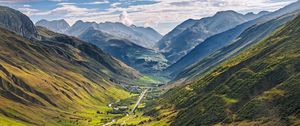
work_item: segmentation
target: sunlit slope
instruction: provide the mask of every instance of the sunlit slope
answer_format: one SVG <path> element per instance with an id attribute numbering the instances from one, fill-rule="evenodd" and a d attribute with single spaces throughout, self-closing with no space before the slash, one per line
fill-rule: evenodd
<path id="1" fill-rule="evenodd" d="M 147 113 L 147 115 L 159 115 L 161 111 L 174 106 L 178 113 L 173 119 L 168 121 L 170 125 L 176 125 L 180 126 L 187 125 L 212 125 L 216 124 L 225 125 L 229 124 L 242 125 L 299 125 L 300 116 L 299 112 L 300 102 L 300 39 L 299 35 L 300 31 L 300 15 L 297 18 L 280 28 L 269 37 L 254 45 L 240 54 L 230 59 L 202 78 L 198 78 L 188 85 L 182 87 L 178 87 L 167 92 L 159 102 L 159 106 L 155 109 Z"/>
<path id="2" fill-rule="evenodd" d="M 295 13 L 291 13 L 269 21 L 267 22 L 262 23 L 258 23 L 247 29 L 243 32 L 241 34 L 235 41 L 233 41 L 226 46 L 214 52 L 210 55 L 195 63 L 191 65 L 181 72 L 180 72 L 175 80 L 179 80 L 184 78 L 187 80 L 192 80 L 195 76 L 204 75 L 201 73 L 203 73 L 211 69 L 230 58 L 238 54 L 249 47 L 250 46 L 258 42 L 273 32 L 279 27 L 280 27 L 289 21 L 293 20 L 298 15 L 300 11 L 296 11 Z"/>
<path id="3" fill-rule="evenodd" d="M 118 99 L 127 98 L 130 94 L 108 80 L 112 78 L 122 82 L 129 82 L 140 77 L 139 73 L 119 61 L 104 53 L 99 49 L 93 45 L 87 44 L 75 38 L 62 35 L 41 29 L 39 30 L 43 37 L 42 41 L 30 41 L 16 34 L 1 28 L 0 32 L 0 117 L 1 125 L 45 125 L 88 125 L 95 122 L 94 117 L 100 123 L 100 115 L 94 115 L 96 112 L 103 113 L 108 110 L 107 104 Z"/>

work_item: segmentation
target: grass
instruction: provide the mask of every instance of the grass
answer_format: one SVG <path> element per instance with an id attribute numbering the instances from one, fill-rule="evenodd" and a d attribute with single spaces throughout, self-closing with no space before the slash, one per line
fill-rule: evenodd
<path id="1" fill-rule="evenodd" d="M 238 100 L 236 99 L 230 98 L 225 95 L 217 95 L 217 96 L 222 98 L 226 103 L 227 104 L 233 104 L 238 102 Z"/>
<path id="2" fill-rule="evenodd" d="M 7 116 L 0 115 L 0 123 L 1 121 L 0 126 L 29 126 L 31 125 L 17 120 L 6 117 Z"/>
<path id="3" fill-rule="evenodd" d="M 91 46 L 81 44 L 78 40 L 72 39 L 69 40 L 81 46 L 85 46 L 90 51 L 94 51 L 87 53 L 84 49 L 63 43 L 32 42 L 19 36 L 5 30 L 1 28 L 0 37 L 0 51 L 0 110 L 0 124 L 11 125 L 47 125 L 51 126 L 68 125 L 72 126 L 77 125 L 101 125 L 113 119 L 124 115 L 114 114 L 105 114 L 111 110 L 107 105 L 118 100 L 126 99 L 132 96 L 132 95 L 109 80 L 110 77 L 122 82 L 126 82 L 133 79 L 135 75 L 131 75 L 134 70 L 123 64 L 122 64 L 96 49 Z M 105 59 L 105 62 L 100 61 Z M 105 73 L 100 71 L 106 71 Z"/>
<path id="4" fill-rule="evenodd" d="M 140 77 L 136 80 L 134 82 L 135 85 L 141 85 L 146 87 L 150 87 L 160 83 L 159 79 L 158 81 L 157 78 L 147 75 L 144 75 Z"/>
<path id="5" fill-rule="evenodd" d="M 175 106 L 177 111 L 176 118 L 169 123 L 171 125 L 178 125 L 182 126 L 189 125 L 213 125 L 217 124 L 232 125 L 280 125 L 284 124 L 291 125 L 295 125 L 297 121 L 286 118 L 292 115 L 299 117 L 297 110 L 300 106 L 299 97 L 300 87 L 299 83 L 300 45 L 300 40 L 299 36 L 300 24 L 299 25 L 300 15 L 283 27 L 278 29 L 269 36 L 235 56 L 224 62 L 199 78 L 197 78 L 189 84 L 183 86 L 179 86 L 170 90 L 160 99 L 154 104 L 157 106 L 170 106 L 163 109 L 167 109 L 171 106 Z M 157 117 L 160 113 L 155 112 Z"/>

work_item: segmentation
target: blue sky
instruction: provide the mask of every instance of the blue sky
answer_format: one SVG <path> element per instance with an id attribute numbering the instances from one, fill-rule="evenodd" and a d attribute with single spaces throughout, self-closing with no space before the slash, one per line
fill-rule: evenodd
<path id="1" fill-rule="evenodd" d="M 230 10 L 234 10 L 241 13 L 254 12 L 256 13 L 264 10 L 273 11 L 293 2 L 297 0 L 0 0 L 0 5 L 9 6 L 19 10 L 27 15 L 35 22 L 41 19 L 53 20 L 64 19 L 71 24 L 72 24 L 78 20 L 101 22 L 109 21 L 114 22 L 121 22 L 128 25 L 134 24 L 140 26 L 148 26 L 152 27 L 161 33 L 164 34 L 173 29 L 177 25 L 183 21 L 190 18 L 197 19 L 204 17 L 211 16 L 218 11 Z"/>

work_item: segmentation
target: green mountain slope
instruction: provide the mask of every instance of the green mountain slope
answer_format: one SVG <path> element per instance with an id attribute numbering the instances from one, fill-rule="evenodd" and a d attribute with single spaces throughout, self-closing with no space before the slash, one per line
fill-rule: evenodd
<path id="1" fill-rule="evenodd" d="M 216 51 L 207 57 L 191 65 L 184 70 L 180 73 L 178 75 L 175 80 L 181 80 L 181 82 L 184 78 L 186 81 L 191 80 L 196 76 L 196 77 L 207 71 L 230 58 L 238 54 L 249 47 L 250 46 L 258 42 L 271 33 L 279 27 L 292 20 L 299 14 L 299 11 L 296 11 L 296 12 L 288 14 L 285 15 L 267 22 L 262 23 L 258 23 L 254 25 L 246 30 L 234 41 L 230 43 L 226 46 Z"/>
<path id="2" fill-rule="evenodd" d="M 204 77 L 195 79 L 192 83 L 185 86 L 175 88 L 168 91 L 158 102 L 159 104 L 152 110 L 144 114 L 155 117 L 159 121 L 173 125 L 181 126 L 188 125 L 278 125 L 299 125 L 300 117 L 299 109 L 300 105 L 300 39 L 299 35 L 300 31 L 300 15 L 298 17 L 273 33 L 271 36 L 264 39 L 238 55 L 230 59 L 217 67 L 211 72 L 207 73 Z M 163 116 L 162 115 L 167 109 L 169 112 L 176 111 L 175 113 Z"/>
<path id="3" fill-rule="evenodd" d="M 112 57 L 106 54 L 94 45 L 88 44 L 73 37 L 54 33 L 42 28 L 38 28 L 39 35 L 42 40 L 29 40 L 5 29 L 0 28 L 0 106 L 0 119 L 1 125 L 65 125 L 90 125 L 103 124 L 113 116 L 105 113 L 111 109 L 106 105 L 120 99 L 128 98 L 130 94 L 118 85 L 121 83 L 129 83 L 141 76 L 138 72 Z"/>

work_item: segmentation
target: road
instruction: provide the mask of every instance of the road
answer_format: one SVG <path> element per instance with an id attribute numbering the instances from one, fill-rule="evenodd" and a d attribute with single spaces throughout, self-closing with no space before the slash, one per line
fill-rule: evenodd
<path id="1" fill-rule="evenodd" d="M 145 95 L 147 93 L 148 89 L 145 89 L 141 94 L 139 97 L 139 98 L 134 107 L 130 113 L 130 114 L 134 113 L 134 112 L 138 106 Z"/>
<path id="2" fill-rule="evenodd" d="M 130 114 L 134 113 L 135 109 L 137 108 L 141 101 L 144 97 L 148 90 L 149 89 L 145 89 L 140 95 L 139 98 L 134 107 L 130 113 Z M 108 126 L 117 121 L 115 120 L 117 119 L 113 119 L 112 121 L 107 123 L 101 126 Z M 108 105 L 110 106 L 108 107 L 111 107 L 113 103 L 112 103 Z"/>
<path id="3" fill-rule="evenodd" d="M 117 120 L 113 119 L 112 121 L 107 123 L 101 126 L 108 126 L 115 122 Z"/>

